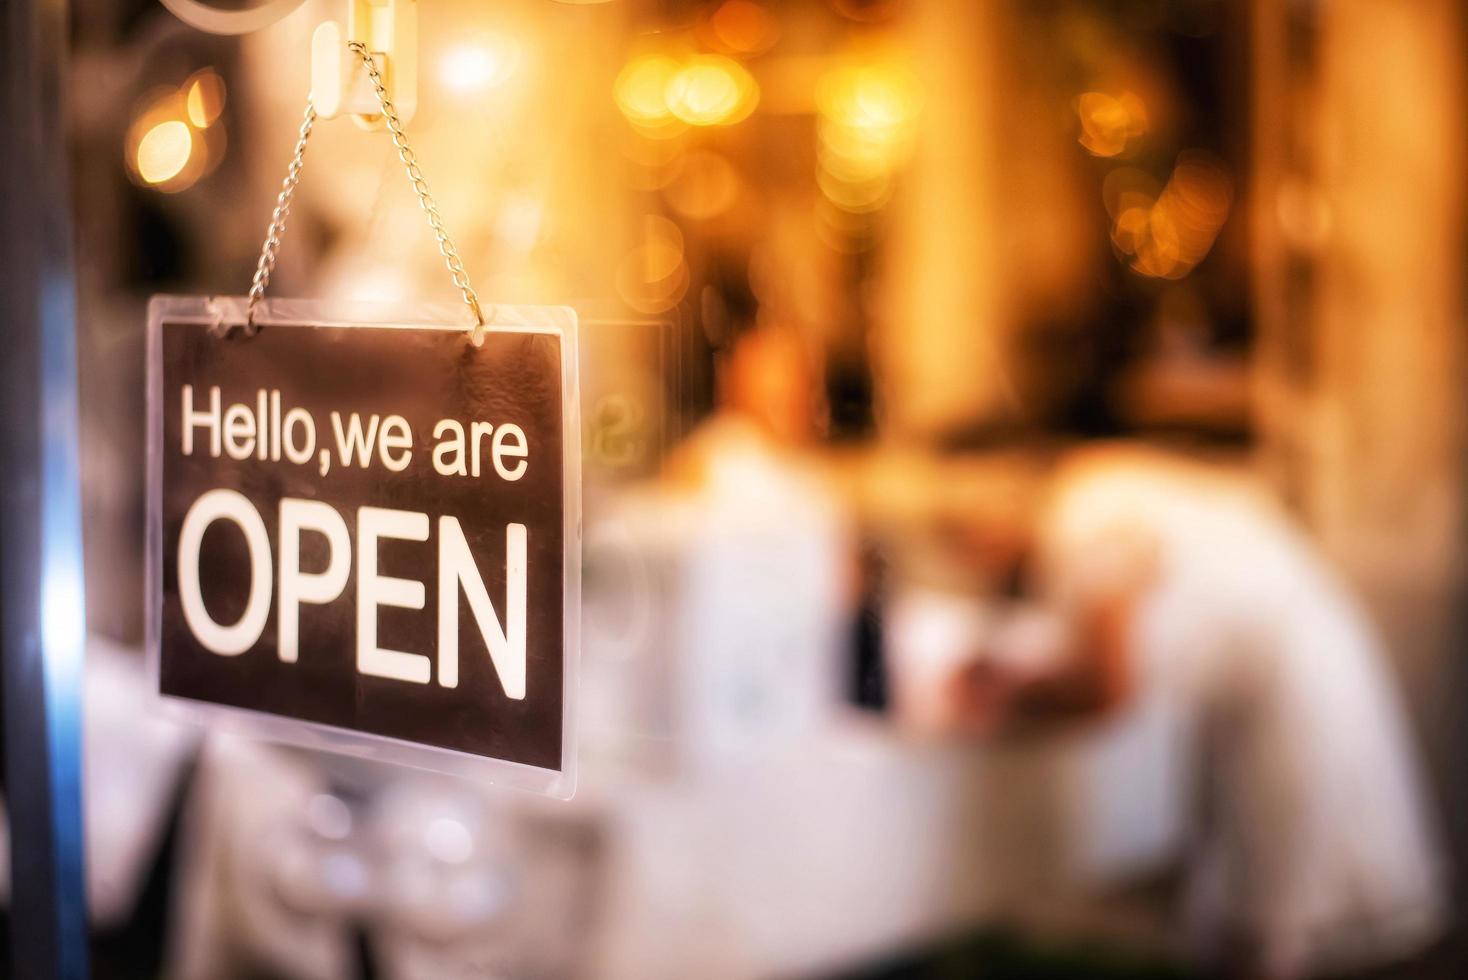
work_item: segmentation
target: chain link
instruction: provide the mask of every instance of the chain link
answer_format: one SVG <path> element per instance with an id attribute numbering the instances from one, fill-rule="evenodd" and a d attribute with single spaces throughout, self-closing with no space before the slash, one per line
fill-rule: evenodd
<path id="1" fill-rule="evenodd" d="M 475 318 L 475 327 L 471 335 L 476 346 L 482 342 L 484 318 L 476 293 L 471 284 L 463 263 L 445 228 L 437 206 L 430 192 L 413 150 L 409 146 L 395 107 L 387 94 L 382 75 L 375 60 L 362 42 L 352 40 L 347 46 L 361 57 L 382 110 L 382 114 L 398 156 L 406 170 L 421 208 L 427 216 L 436 237 L 440 253 L 456 287 Z"/>
<path id="2" fill-rule="evenodd" d="M 244 333 L 251 337 L 257 330 L 254 322 L 257 306 L 262 301 L 277 260 L 277 256 L 294 192 L 299 182 L 303 167 L 305 150 L 317 116 L 314 105 L 308 102 L 291 161 L 276 202 L 249 292 Z"/>
<path id="3" fill-rule="evenodd" d="M 378 101 L 398 157 L 405 168 L 421 208 L 427 216 L 448 270 L 474 320 L 471 338 L 476 346 L 482 343 L 485 320 L 479 301 L 460 256 L 448 234 L 413 150 L 409 145 L 395 106 L 387 94 L 382 74 L 375 60 L 362 42 L 352 41 L 347 46 L 361 58 Z M 249 293 L 245 329 L 246 336 L 257 331 L 254 321 L 257 306 L 262 301 L 273 270 L 293 195 L 300 178 L 306 146 L 316 118 L 314 105 L 308 104 L 288 172 L 279 194 Z"/>

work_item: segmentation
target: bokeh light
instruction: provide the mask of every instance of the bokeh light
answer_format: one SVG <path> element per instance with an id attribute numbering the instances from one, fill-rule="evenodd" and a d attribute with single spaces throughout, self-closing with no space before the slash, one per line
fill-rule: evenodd
<path id="1" fill-rule="evenodd" d="M 729 125 L 746 118 L 756 106 L 759 96 L 758 86 L 747 70 L 735 60 L 721 55 L 699 55 L 688 60 L 668 81 L 665 91 L 666 105 L 673 115 L 690 125 L 699 126 Z"/>
<path id="2" fill-rule="evenodd" d="M 521 61 L 521 48 L 513 39 L 497 34 L 486 34 L 474 39 L 455 44 L 444 52 L 438 63 L 438 79 L 445 90 L 457 95 L 480 94 L 504 84 L 515 72 Z"/>
<path id="3" fill-rule="evenodd" d="M 211 69 L 205 69 L 194 74 L 185 85 L 185 100 L 188 120 L 196 129 L 206 129 L 218 120 L 223 110 L 226 96 L 225 86 L 221 77 Z"/>
<path id="4" fill-rule="evenodd" d="M 163 184 L 179 175 L 187 165 L 193 150 L 193 137 L 188 124 L 180 120 L 164 120 L 150 127 L 139 141 L 136 153 L 137 170 L 141 178 L 148 184 Z"/>
<path id="5" fill-rule="evenodd" d="M 1232 181 L 1223 163 L 1203 151 L 1191 150 L 1181 154 L 1166 185 L 1159 190 L 1156 181 L 1137 168 L 1119 168 L 1108 175 L 1103 184 L 1103 199 L 1112 221 L 1111 240 L 1132 270 L 1151 278 L 1178 279 L 1186 275 L 1208 255 L 1231 210 Z"/>
<path id="6" fill-rule="evenodd" d="M 647 215 L 641 220 L 637 244 L 623 257 L 617 272 L 617 287 L 620 297 L 633 309 L 642 313 L 653 314 L 666 312 L 682 300 L 689 283 L 689 272 L 685 259 L 683 234 L 672 221 L 658 215 Z"/>
<path id="7" fill-rule="evenodd" d="M 1079 143 L 1097 157 L 1114 157 L 1126 153 L 1136 139 L 1146 133 L 1149 127 L 1148 113 L 1142 101 L 1135 93 L 1125 92 L 1117 96 L 1094 91 L 1084 93 L 1076 100 L 1076 110 L 1081 129 Z"/>
<path id="8" fill-rule="evenodd" d="M 192 186 L 221 163 L 226 145 L 226 127 L 220 124 L 226 97 L 224 81 L 211 67 L 193 73 L 177 87 L 165 86 L 153 90 L 141 100 L 125 135 L 123 151 L 128 174 L 138 185 L 166 193 L 177 193 Z"/>
<path id="9" fill-rule="evenodd" d="M 917 83 L 905 70 L 891 65 L 863 64 L 840 68 L 823 77 L 817 90 L 820 170 L 816 181 L 826 199 L 844 211 L 863 214 L 884 206 L 891 197 L 894 173 L 907 159 L 915 131 L 920 102 Z"/>
<path id="10" fill-rule="evenodd" d="M 666 94 L 672 80 L 680 70 L 679 62 L 671 56 L 660 54 L 645 54 L 632 59 L 620 72 L 614 84 L 614 97 L 620 111 L 639 133 L 656 138 L 665 138 L 681 132 L 685 127 L 674 115 L 668 104 Z"/>
<path id="11" fill-rule="evenodd" d="M 621 71 L 614 84 L 614 98 L 621 112 L 639 134 L 656 139 L 667 139 L 679 135 L 689 126 L 705 127 L 731 125 L 748 117 L 759 102 L 759 87 L 751 74 L 738 61 L 722 55 L 702 54 L 679 59 L 667 54 L 653 53 L 635 57 Z"/>

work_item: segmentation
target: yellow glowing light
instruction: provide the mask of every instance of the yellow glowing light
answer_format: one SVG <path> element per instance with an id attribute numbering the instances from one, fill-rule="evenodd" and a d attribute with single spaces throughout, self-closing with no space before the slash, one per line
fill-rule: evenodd
<path id="1" fill-rule="evenodd" d="M 912 143 L 919 104 L 916 83 L 908 73 L 892 65 L 861 64 L 837 68 L 822 79 L 816 95 L 821 116 L 818 123 L 820 171 L 816 181 L 826 199 L 844 212 L 860 214 L 878 210 L 888 202 L 893 190 L 893 174 L 904 161 Z"/>
<path id="2" fill-rule="evenodd" d="M 185 98 L 186 112 L 190 123 L 197 129 L 206 129 L 218 120 L 225 104 L 225 85 L 219 75 L 209 68 L 195 74 L 184 86 L 186 94 Z"/>
<path id="3" fill-rule="evenodd" d="M 845 211 L 859 214 L 878 210 L 889 202 L 893 189 L 893 181 L 888 176 L 877 176 L 866 180 L 854 181 L 842 180 L 823 170 L 817 177 L 818 186 L 829 201 Z"/>
<path id="4" fill-rule="evenodd" d="M 139 141 L 135 154 L 137 172 L 143 181 L 153 185 L 162 184 L 178 176 L 188 164 L 194 145 L 192 131 L 187 123 L 177 119 L 162 121 L 152 126 Z"/>
<path id="5" fill-rule="evenodd" d="M 849 116 L 847 124 L 862 131 L 881 134 L 884 138 L 899 131 L 907 116 L 907 103 L 901 92 L 882 78 L 866 77 L 861 79 L 850 95 L 850 99 L 846 106 Z"/>
<path id="6" fill-rule="evenodd" d="M 504 84 L 514 73 L 519 64 L 521 55 L 519 46 L 512 40 L 499 35 L 487 35 L 454 45 L 444 52 L 438 64 L 438 79 L 446 91 L 461 95 L 480 93 Z"/>
<path id="7" fill-rule="evenodd" d="M 185 190 L 217 166 L 223 157 L 227 141 L 226 127 L 219 123 L 224 101 L 224 84 L 211 69 L 205 69 L 191 76 L 179 86 L 161 86 L 144 96 L 128 127 L 123 145 L 123 159 L 131 179 L 137 184 L 165 193 L 175 193 Z"/>
<path id="8" fill-rule="evenodd" d="M 1183 252 L 1183 245 L 1175 219 L 1169 210 L 1161 204 L 1153 208 L 1149 218 L 1148 235 L 1140 244 L 1135 266 L 1150 275 L 1168 277 L 1185 272 L 1194 263 Z"/>
<path id="9" fill-rule="evenodd" d="M 633 60 L 620 72 L 614 84 L 614 96 L 619 108 L 627 118 L 635 123 L 659 123 L 672 119 L 672 112 L 667 103 L 665 94 L 671 81 L 679 70 L 678 62 L 667 55 L 644 55 Z"/>
<path id="10" fill-rule="evenodd" d="M 1125 209 L 1118 217 L 1112 232 L 1112 239 L 1117 248 L 1126 254 L 1135 255 L 1141 242 L 1147 233 L 1151 214 L 1150 206 L 1135 205 Z"/>
<path id="11" fill-rule="evenodd" d="M 689 272 L 684 259 L 684 244 L 681 232 L 670 220 L 650 214 L 643 219 L 640 241 L 622 260 L 617 270 L 617 286 L 619 294 L 630 307 L 643 313 L 659 313 L 670 309 L 683 298 L 689 283 Z"/>
<path id="12" fill-rule="evenodd" d="M 823 124 L 819 127 L 820 146 L 818 150 L 818 158 L 823 170 L 845 180 L 864 180 L 885 175 L 895 167 L 899 154 L 894 147 L 884 143 L 874 143 L 863 138 L 860 134 L 835 125 Z"/>
<path id="13" fill-rule="evenodd" d="M 1175 279 L 1185 276 L 1208 255 L 1230 211 L 1233 184 L 1223 163 L 1198 150 L 1182 153 L 1165 187 L 1154 193 L 1155 182 L 1139 171 L 1124 168 L 1109 174 L 1102 187 L 1108 211 L 1115 216 L 1111 239 L 1120 253 L 1131 257 L 1130 266 L 1136 272 L 1150 277 Z"/>
<path id="14" fill-rule="evenodd" d="M 862 133 L 866 139 L 877 142 L 895 143 L 908 136 L 909 126 L 916 114 L 917 100 L 915 83 L 905 72 L 889 66 L 862 65 L 837 69 L 821 80 L 817 95 L 819 107 L 825 117 L 839 126 Z"/>
<path id="15" fill-rule="evenodd" d="M 1213 226 L 1221 223 L 1230 209 L 1232 190 L 1228 175 L 1221 163 L 1198 151 L 1186 151 L 1180 156 L 1167 190 L 1175 201 L 1176 207 L 1185 212 L 1199 225 Z"/>
<path id="16" fill-rule="evenodd" d="M 1081 125 L 1080 144 L 1095 156 L 1110 157 L 1119 155 L 1127 149 L 1130 141 L 1146 132 L 1149 122 L 1144 103 L 1133 93 L 1127 92 L 1114 96 L 1099 92 L 1086 92 L 1077 99 L 1076 110 Z"/>
<path id="17" fill-rule="evenodd" d="M 693 126 L 729 125 L 747 117 L 758 102 L 758 87 L 752 76 L 738 62 L 720 55 L 700 55 L 691 59 L 677 71 L 668 82 L 664 94 L 666 107 L 679 119 Z"/>

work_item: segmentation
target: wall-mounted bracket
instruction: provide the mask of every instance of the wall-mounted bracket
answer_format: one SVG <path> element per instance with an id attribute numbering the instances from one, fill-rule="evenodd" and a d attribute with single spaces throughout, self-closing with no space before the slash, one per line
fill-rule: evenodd
<path id="1" fill-rule="evenodd" d="M 417 105 L 417 0 L 348 0 L 348 19 L 345 31 L 335 20 L 321 23 L 312 36 L 311 97 L 318 115 L 327 119 L 348 113 L 361 128 L 374 129 L 382 127 L 379 104 L 360 57 L 347 48 L 348 41 L 361 41 L 373 55 L 383 75 L 386 91 L 404 125 L 411 120 Z"/>

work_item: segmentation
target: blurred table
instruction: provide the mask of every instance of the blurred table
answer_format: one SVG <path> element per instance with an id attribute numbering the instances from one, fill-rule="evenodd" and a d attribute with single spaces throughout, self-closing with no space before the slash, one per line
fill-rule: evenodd
<path id="1" fill-rule="evenodd" d="M 674 783 L 632 783 L 604 778 L 591 766 L 574 806 L 604 808 L 611 829 L 610 883 L 591 963 L 604 978 L 683 976 L 738 977 L 821 973 L 889 955 L 987 922 L 1070 917 L 1087 891 L 1166 861 L 1175 843 L 1159 795 L 1166 791 L 1167 771 L 1142 764 L 1159 750 L 1162 729 L 1134 719 L 1061 737 L 1004 745 L 947 744 L 903 737 L 879 721 L 854 718 L 777 756 Z"/>

